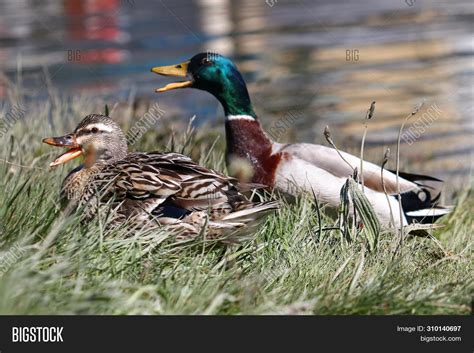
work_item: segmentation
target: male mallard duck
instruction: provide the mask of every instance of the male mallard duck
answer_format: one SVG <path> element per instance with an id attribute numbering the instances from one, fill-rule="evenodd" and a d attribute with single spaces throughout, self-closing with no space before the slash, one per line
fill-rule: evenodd
<path id="1" fill-rule="evenodd" d="M 248 227 L 253 225 L 270 211 L 277 208 L 276 202 L 258 203 L 251 202 L 241 193 L 236 179 L 227 177 L 217 172 L 194 163 L 189 157 L 177 153 L 141 152 L 128 153 L 126 137 L 119 126 L 110 118 L 104 115 L 92 114 L 85 117 L 73 132 L 64 136 L 45 138 L 42 142 L 55 146 L 64 147 L 69 149 L 49 165 L 56 166 L 83 155 L 84 163 L 70 172 L 64 180 L 61 191 L 61 196 L 73 210 L 83 205 L 87 219 L 91 218 L 97 211 L 97 205 L 111 207 L 117 211 L 113 220 L 115 225 L 130 220 L 138 224 L 161 224 L 179 232 L 179 237 L 183 239 L 195 236 L 207 227 L 206 238 L 222 238 L 226 241 L 233 242 L 249 231 Z"/>
<path id="2" fill-rule="evenodd" d="M 352 174 L 354 168 L 360 166 L 360 158 L 344 152 L 340 152 L 352 168 L 342 160 L 335 149 L 319 145 L 306 143 L 282 144 L 272 141 L 262 128 L 253 109 L 245 82 L 235 65 L 230 59 L 216 54 L 201 53 L 195 56 L 189 61 L 175 65 L 152 68 L 152 72 L 165 76 L 188 77 L 184 81 L 171 83 L 155 91 L 163 92 L 179 88 L 191 87 L 207 91 L 216 97 L 224 107 L 228 163 L 235 157 L 246 159 L 253 169 L 253 182 L 264 184 L 293 195 L 303 192 L 314 192 L 320 201 L 332 207 L 338 207 L 340 200 L 340 191 L 348 176 Z M 400 172 L 399 184 L 404 215 L 402 221 L 404 225 L 413 220 L 424 223 L 432 223 L 437 218 L 450 211 L 436 206 L 439 194 L 432 198 L 430 187 L 424 184 L 441 181 L 431 177 Z M 384 171 L 384 184 L 389 197 L 390 207 L 381 181 L 381 168 L 373 163 L 363 161 L 363 177 L 365 193 L 383 225 L 387 227 L 391 225 L 391 211 L 394 215 L 395 226 L 400 226 L 400 217 L 398 217 L 399 203 L 397 199 L 397 179 L 395 173 Z"/>

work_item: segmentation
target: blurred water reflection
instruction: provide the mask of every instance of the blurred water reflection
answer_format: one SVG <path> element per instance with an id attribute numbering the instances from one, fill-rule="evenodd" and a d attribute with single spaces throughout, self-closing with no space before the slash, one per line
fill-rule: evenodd
<path id="1" fill-rule="evenodd" d="M 294 127 L 281 137 L 282 141 L 301 140 L 323 142 L 321 131 L 329 123 L 340 144 L 357 151 L 362 130 L 361 122 L 371 101 L 377 101 L 376 115 L 370 126 L 367 152 L 380 161 L 385 146 L 394 144 L 400 123 L 416 104 L 425 99 L 425 110 L 435 103 L 441 113 L 426 128 L 414 144 L 404 144 L 402 152 L 412 171 L 431 172 L 440 177 L 459 177 L 465 183 L 472 170 L 473 141 L 472 101 L 473 47 L 472 34 L 473 6 L 471 1 L 458 0 L 446 2 L 427 0 L 366 0 L 362 2 L 333 0 L 309 1 L 198 0 L 194 1 L 92 0 L 37 1 L 33 0 L 5 0 L 0 3 L 0 69 L 13 79 L 19 66 L 22 70 L 23 85 L 30 88 L 41 87 L 42 68 L 47 68 L 55 86 L 70 94 L 84 91 L 124 100 L 134 88 L 138 96 L 160 101 L 174 112 L 182 112 L 183 120 L 195 113 L 204 121 L 222 118 L 222 112 L 216 101 L 204 92 L 190 91 L 157 96 L 152 91 L 164 80 L 149 73 L 150 67 L 185 60 L 199 51 L 212 50 L 232 57 L 246 76 L 256 109 L 266 127 L 289 112 L 296 112 L 300 115 Z M 41 96 L 44 91 L 31 89 L 31 95 Z M 6 90 L 0 88 L 0 99 Z"/>

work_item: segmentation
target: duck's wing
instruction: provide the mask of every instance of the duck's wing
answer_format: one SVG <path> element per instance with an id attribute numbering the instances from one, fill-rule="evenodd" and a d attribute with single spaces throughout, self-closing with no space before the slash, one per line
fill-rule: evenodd
<path id="1" fill-rule="evenodd" d="M 340 178 L 346 178 L 353 174 L 353 168 L 357 168 L 360 174 L 360 158 L 345 152 L 339 151 L 345 160 L 353 167 L 351 168 L 341 157 L 335 149 L 320 145 L 303 143 L 295 144 L 281 145 L 278 149 L 282 152 L 286 152 L 292 156 L 303 160 Z M 363 174 L 364 186 L 378 192 L 384 192 L 381 176 L 381 167 L 370 162 L 363 161 Z M 396 176 L 392 171 L 384 170 L 383 175 L 383 183 L 388 194 L 393 195 L 397 193 L 397 183 Z M 404 193 L 419 189 L 419 185 L 416 183 L 399 176 L 400 193 Z"/>
<path id="2" fill-rule="evenodd" d="M 123 200 L 130 207 L 136 203 L 137 207 L 145 208 L 147 212 L 153 212 L 162 205 L 162 212 L 170 212 L 178 216 L 195 210 L 231 210 L 240 202 L 246 202 L 245 197 L 239 193 L 234 184 L 235 180 L 207 168 L 200 166 L 192 161 L 189 157 L 175 153 L 155 153 L 131 153 L 123 160 L 117 162 L 102 171 L 100 179 L 113 180 L 110 186 L 117 201 Z"/>

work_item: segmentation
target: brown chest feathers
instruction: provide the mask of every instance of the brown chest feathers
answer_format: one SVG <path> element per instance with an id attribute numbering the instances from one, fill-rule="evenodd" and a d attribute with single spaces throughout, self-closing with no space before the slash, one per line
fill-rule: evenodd
<path id="1" fill-rule="evenodd" d="M 90 168 L 84 168 L 80 166 L 71 171 L 66 177 L 63 182 L 61 190 L 61 201 L 63 206 L 70 205 L 74 207 L 80 206 L 89 200 L 97 190 L 93 186 L 91 182 L 100 170 L 100 168 L 95 166 Z"/>
<path id="2" fill-rule="evenodd" d="M 282 158 L 282 153 L 278 152 L 274 154 L 272 152 L 272 141 L 266 136 L 257 120 L 243 118 L 241 119 L 226 120 L 226 129 L 227 151 L 226 156 L 227 164 L 230 165 L 237 159 L 242 159 L 248 162 L 252 169 L 251 180 L 240 180 L 245 182 L 249 181 L 269 186 L 274 186 L 276 168 L 279 164 Z M 239 173 L 234 170 L 230 170 L 237 178 L 242 179 Z"/>

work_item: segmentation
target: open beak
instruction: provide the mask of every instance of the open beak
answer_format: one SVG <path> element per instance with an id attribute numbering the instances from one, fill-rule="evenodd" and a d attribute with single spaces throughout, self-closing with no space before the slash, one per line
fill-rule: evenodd
<path id="1" fill-rule="evenodd" d="M 51 145 L 59 147 L 65 147 L 69 150 L 59 156 L 51 163 L 50 162 L 50 167 L 56 166 L 63 163 L 76 158 L 83 154 L 82 150 L 76 141 L 76 138 L 74 134 L 64 135 L 66 136 L 56 137 L 51 137 L 43 139 L 42 142 Z"/>
<path id="2" fill-rule="evenodd" d="M 187 77 L 187 70 L 189 63 L 189 61 L 175 65 L 156 67 L 152 68 L 151 71 L 160 75 L 166 76 L 181 77 Z M 156 89 L 155 92 L 162 92 L 169 91 L 174 89 L 190 87 L 192 86 L 193 82 L 192 80 L 187 80 L 185 81 L 175 82 L 168 84 L 161 88 Z"/>

